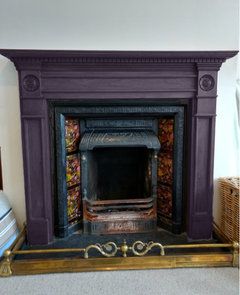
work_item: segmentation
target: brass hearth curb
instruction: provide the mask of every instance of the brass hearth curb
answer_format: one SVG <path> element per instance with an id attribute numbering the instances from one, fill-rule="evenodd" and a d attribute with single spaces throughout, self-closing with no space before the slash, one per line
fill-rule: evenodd
<path id="1" fill-rule="evenodd" d="M 231 243 L 201 244 L 164 245 L 152 241 L 148 243 L 144 243 L 141 241 L 136 241 L 130 246 L 124 241 L 122 245 L 118 246 L 113 242 L 109 242 L 105 244 L 93 244 L 83 248 L 42 249 L 36 250 L 19 250 L 25 238 L 26 232 L 26 225 L 24 224 L 23 228 L 11 247 L 4 252 L 4 257 L 0 264 L 0 276 L 4 277 L 8 277 L 12 275 L 35 274 L 57 272 L 74 272 L 83 271 L 106 270 L 131 269 L 144 269 L 165 268 L 188 267 L 228 266 L 238 266 L 239 250 L 239 244 L 236 242 Z M 33 254 L 68 253 L 72 252 L 84 254 L 80 258 L 44 259 L 34 259 L 14 260 L 14 256 L 18 254 L 24 255 Z M 166 255 L 166 249 L 195 249 L 210 248 L 227 248 L 232 249 L 232 253 L 213 253 L 213 252 L 193 254 L 190 253 L 181 255 Z M 89 252 L 93 249 L 99 252 L 104 258 L 89 258 Z M 150 250 L 155 247 L 160 248 L 159 256 L 146 256 Z M 119 250 L 123 257 L 116 257 Z M 127 257 L 128 253 L 138 257 Z"/>

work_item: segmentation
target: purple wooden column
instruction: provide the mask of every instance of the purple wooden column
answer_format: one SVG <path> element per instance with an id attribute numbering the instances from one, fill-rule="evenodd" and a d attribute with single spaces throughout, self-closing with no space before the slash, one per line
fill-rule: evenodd
<path id="1" fill-rule="evenodd" d="M 21 70 L 21 64 L 18 66 L 20 83 L 21 105 L 22 142 L 23 147 L 24 169 L 25 186 L 27 214 L 27 236 L 29 244 L 47 244 L 52 240 L 53 234 L 53 229 L 52 206 L 50 164 L 49 139 L 49 121 L 47 109 L 47 102 L 41 94 L 41 64 L 35 63 L 29 66 L 24 63 L 24 70 Z"/>
<path id="2" fill-rule="evenodd" d="M 198 76 L 197 95 L 193 101 L 192 106 L 191 131 L 190 165 L 189 174 L 189 200 L 188 209 L 189 219 L 187 231 L 189 239 L 210 239 L 212 236 L 212 231 L 213 227 L 212 222 L 213 179 L 215 126 L 217 87 L 217 72 L 220 68 L 221 64 L 216 64 L 212 65 L 197 63 Z"/>

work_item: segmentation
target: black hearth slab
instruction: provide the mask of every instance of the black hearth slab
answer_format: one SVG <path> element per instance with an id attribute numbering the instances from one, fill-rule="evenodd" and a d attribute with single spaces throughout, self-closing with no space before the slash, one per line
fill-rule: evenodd
<path id="1" fill-rule="evenodd" d="M 22 245 L 21 250 L 37 250 L 50 249 L 73 248 L 85 248 L 90 245 L 95 244 L 104 244 L 111 241 L 117 244 L 117 246 L 121 246 L 125 239 L 129 247 L 136 241 L 141 241 L 146 243 L 151 241 L 160 243 L 163 245 L 173 245 L 203 243 L 216 243 L 221 242 L 215 239 L 204 241 L 192 242 L 188 241 L 187 237 L 185 233 L 178 235 L 169 232 L 161 229 L 156 232 L 152 233 L 121 234 L 115 235 L 90 235 L 82 234 L 79 232 L 72 235 L 70 237 L 59 239 L 56 238 L 53 243 L 47 245 L 41 246 L 30 246 L 25 243 Z M 15 256 L 15 260 L 32 259 L 65 258 L 82 258 L 84 253 L 77 253 L 73 252 L 69 253 L 57 253 L 39 254 L 17 255 Z M 176 255 L 180 255 L 192 253 L 205 253 L 209 252 L 209 248 L 198 248 L 194 249 L 165 249 L 166 254 Z M 89 252 L 89 257 L 93 258 L 100 257 L 104 257 L 97 251 L 92 248 Z M 229 250 L 218 248 L 212 248 L 210 252 L 223 253 L 230 252 Z M 148 255 L 159 255 L 160 251 L 159 248 L 153 248 Z M 119 250 L 115 257 L 121 257 L 122 255 Z M 129 251 L 127 256 L 132 257 L 131 251 Z"/>

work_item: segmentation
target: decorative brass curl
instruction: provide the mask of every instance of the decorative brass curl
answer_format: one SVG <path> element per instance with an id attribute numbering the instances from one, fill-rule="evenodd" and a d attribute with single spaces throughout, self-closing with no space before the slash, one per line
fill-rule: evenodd
<path id="1" fill-rule="evenodd" d="M 115 256 L 118 250 L 118 249 L 117 245 L 113 242 L 108 242 L 108 243 L 101 245 L 102 244 L 89 245 L 85 250 L 84 254 L 84 258 L 89 258 L 89 257 L 88 253 L 90 249 L 95 249 L 99 251 L 103 256 L 107 257 L 111 257 Z"/>
<path id="2" fill-rule="evenodd" d="M 137 241 L 135 242 L 134 242 L 131 248 L 132 251 L 134 255 L 139 256 L 143 256 L 147 254 L 153 247 L 159 247 L 160 249 L 160 255 L 165 255 L 165 253 L 163 245 L 159 243 L 156 243 L 152 241 L 148 243 L 144 243 L 141 241 Z"/>

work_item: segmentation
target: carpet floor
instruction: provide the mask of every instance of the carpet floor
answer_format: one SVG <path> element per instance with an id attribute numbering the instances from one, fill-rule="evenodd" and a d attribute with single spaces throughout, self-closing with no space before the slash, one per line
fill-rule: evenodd
<path id="1" fill-rule="evenodd" d="M 224 268 L 169 269 L 129 271 L 117 271 L 74 273 L 55 274 L 24 276 L 19 276 L 0 279 L 0 294 L 13 295 L 20 295 L 24 294 L 31 295 L 76 295 L 121 295 L 125 294 L 130 295 L 155 295 L 159 294 L 164 295 L 173 295 L 178 294 L 191 295 L 195 294 L 208 295 L 235 295 L 239 294 L 239 270 L 236 268 L 229 268 Z"/>

